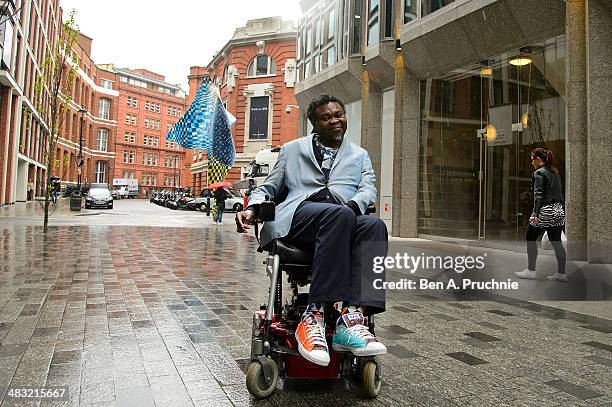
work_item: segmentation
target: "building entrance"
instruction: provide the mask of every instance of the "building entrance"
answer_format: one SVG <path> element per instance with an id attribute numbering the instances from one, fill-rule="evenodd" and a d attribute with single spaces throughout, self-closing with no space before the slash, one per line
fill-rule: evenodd
<path id="1" fill-rule="evenodd" d="M 530 151 L 538 146 L 551 150 L 557 158 L 560 171 L 564 176 L 565 136 L 565 62 L 564 37 L 558 37 L 542 43 L 505 53 L 421 83 L 421 141 L 419 207 L 419 234 L 466 239 L 482 243 L 515 243 L 521 240 L 532 210 Z"/>

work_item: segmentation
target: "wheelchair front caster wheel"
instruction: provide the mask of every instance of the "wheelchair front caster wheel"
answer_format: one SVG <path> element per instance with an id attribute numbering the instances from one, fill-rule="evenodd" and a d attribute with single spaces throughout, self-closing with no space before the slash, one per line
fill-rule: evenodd
<path id="1" fill-rule="evenodd" d="M 269 359 L 269 364 L 271 371 L 271 376 L 269 381 L 266 381 L 262 364 L 258 361 L 253 361 L 248 368 L 246 376 L 246 385 L 250 394 L 257 399 L 262 399 L 272 394 L 275 390 L 277 385 L 279 374 L 278 366 L 274 360 Z"/>
<path id="2" fill-rule="evenodd" d="M 360 388 L 365 398 L 376 398 L 380 390 L 382 379 L 381 381 L 380 371 L 378 367 L 376 362 L 369 360 L 363 366 L 361 374 L 361 379 Z"/>

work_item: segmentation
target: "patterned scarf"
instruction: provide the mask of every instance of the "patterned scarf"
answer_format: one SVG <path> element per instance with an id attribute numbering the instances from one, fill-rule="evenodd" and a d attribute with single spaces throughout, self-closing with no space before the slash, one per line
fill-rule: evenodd
<path id="1" fill-rule="evenodd" d="M 323 160 L 321 165 L 322 169 L 328 173 L 330 171 L 334 161 L 339 148 L 326 147 L 320 142 L 318 134 L 315 134 L 314 137 L 315 144 L 320 151 L 323 157 Z"/>

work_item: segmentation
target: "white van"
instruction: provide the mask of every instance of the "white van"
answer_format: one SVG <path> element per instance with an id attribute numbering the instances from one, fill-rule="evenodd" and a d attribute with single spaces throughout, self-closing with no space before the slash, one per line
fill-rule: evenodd
<path id="1" fill-rule="evenodd" d="M 271 171 L 276 163 L 279 153 L 280 147 L 270 149 L 262 149 L 256 154 L 255 159 L 251 162 L 251 166 L 249 172 L 248 177 L 252 178 L 256 181 L 256 185 L 259 186 L 264 181 Z"/>

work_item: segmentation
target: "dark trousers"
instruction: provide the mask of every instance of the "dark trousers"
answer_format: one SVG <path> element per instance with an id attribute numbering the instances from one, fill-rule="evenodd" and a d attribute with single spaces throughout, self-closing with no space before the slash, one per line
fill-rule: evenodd
<path id="1" fill-rule="evenodd" d="M 357 216 L 349 207 L 334 204 L 304 201 L 296 210 L 288 236 L 284 240 L 301 249 L 313 252 L 312 279 L 309 294 L 309 303 L 331 303 L 341 301 L 347 302 L 351 305 L 365 306 L 368 315 L 384 311 L 385 307 L 385 291 L 374 289 L 373 284 L 374 279 L 384 279 L 384 274 L 373 274 L 373 260 L 375 256 L 386 256 L 388 244 L 387 228 L 384 222 L 377 217 L 363 215 Z"/>
<path id="2" fill-rule="evenodd" d="M 558 265 L 558 273 L 563 274 L 565 273 L 566 256 L 566 252 L 561 240 L 561 236 L 564 226 L 543 228 L 536 227 L 530 224 L 526 232 L 527 249 L 528 259 L 528 269 L 535 271 L 536 263 L 538 254 L 538 250 L 536 240 L 546 231 L 549 239 L 554 250 Z"/>

